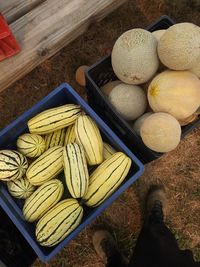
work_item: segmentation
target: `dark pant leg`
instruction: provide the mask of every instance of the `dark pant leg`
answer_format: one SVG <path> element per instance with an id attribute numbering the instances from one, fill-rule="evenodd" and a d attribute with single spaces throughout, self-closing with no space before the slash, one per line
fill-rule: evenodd
<path id="1" fill-rule="evenodd" d="M 165 222 L 157 222 L 150 220 L 145 223 L 141 232 L 138 239 L 135 250 L 131 258 L 130 262 L 128 266 L 131 267 L 200 267 L 200 263 L 196 263 L 193 259 L 192 253 L 187 251 L 181 251 L 178 246 L 177 242 L 174 236 L 164 223 Z"/>
<path id="2" fill-rule="evenodd" d="M 109 258 L 108 256 L 108 261 L 106 267 L 124 267 L 127 265 L 124 265 L 122 257 L 120 253 L 116 251 L 117 252 L 113 253 Z"/>

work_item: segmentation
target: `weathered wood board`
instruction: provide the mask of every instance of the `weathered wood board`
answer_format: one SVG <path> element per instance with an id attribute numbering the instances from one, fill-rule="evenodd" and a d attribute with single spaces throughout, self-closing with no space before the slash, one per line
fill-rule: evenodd
<path id="1" fill-rule="evenodd" d="M 0 63 L 0 91 L 1 91 L 26 74 L 46 59 L 47 59 L 80 35 L 87 30 L 88 26 L 93 23 L 102 19 L 112 11 L 117 8 L 127 0 L 48 0 L 39 2 L 39 0 L 18 1 L 16 0 L 18 9 L 17 14 L 23 9 L 23 15 L 19 18 L 10 24 L 10 26 L 21 47 L 21 52 L 17 55 L 1 62 Z M 4 5 L 4 11 L 2 12 L 12 20 L 12 16 L 19 16 L 13 11 L 12 15 L 8 5 Z M 24 4 L 28 1 L 34 5 L 34 8 L 30 12 Z M 13 0 L 9 1 L 12 2 L 16 2 Z"/>
<path id="2" fill-rule="evenodd" d="M 21 17 L 42 3 L 46 1 L 47 0 L 4 0 L 6 1 L 2 0 L 0 2 L 0 12 L 2 12 L 6 19 L 9 24 L 15 21 L 19 18 Z"/>

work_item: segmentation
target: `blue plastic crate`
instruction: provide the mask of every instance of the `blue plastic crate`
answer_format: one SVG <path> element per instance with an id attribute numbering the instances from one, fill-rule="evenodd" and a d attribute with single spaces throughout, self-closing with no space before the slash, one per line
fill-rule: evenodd
<path id="1" fill-rule="evenodd" d="M 35 232 L 35 225 L 24 220 L 22 212 L 23 201 L 20 201 L 13 198 L 8 192 L 5 184 L 0 183 L 0 205 L 5 211 L 28 242 L 41 260 L 45 262 L 50 260 L 65 246 L 83 229 L 95 219 L 99 215 L 126 189 L 135 182 L 138 177 L 143 173 L 144 167 L 143 165 L 135 156 L 102 120 L 90 107 L 66 82 L 57 88 L 26 112 L 19 117 L 12 123 L 0 132 L 0 149 L 11 148 L 15 148 L 15 143 L 18 136 L 28 131 L 27 124 L 28 120 L 43 110 L 68 103 L 72 103 L 79 104 L 85 112 L 95 120 L 100 130 L 104 140 L 108 142 L 119 151 L 124 151 L 132 160 L 132 167 L 124 183 L 106 200 L 98 207 L 93 209 L 86 208 L 84 209 L 85 213 L 81 224 L 68 236 L 59 244 L 51 248 L 47 248 L 40 246 L 36 240 L 34 232 Z"/>

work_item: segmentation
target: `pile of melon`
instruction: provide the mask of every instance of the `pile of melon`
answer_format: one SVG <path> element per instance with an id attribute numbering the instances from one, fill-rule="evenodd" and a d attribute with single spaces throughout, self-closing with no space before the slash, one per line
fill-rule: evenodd
<path id="1" fill-rule="evenodd" d="M 111 59 L 113 70 L 119 80 L 110 82 L 104 85 L 101 89 L 104 94 L 108 99 L 115 110 L 120 114 L 122 118 L 130 123 L 137 134 L 140 135 L 145 145 L 154 151 L 159 152 L 169 152 L 177 147 L 181 138 L 182 126 L 186 125 L 198 119 L 200 102 L 200 27 L 190 23 L 180 23 L 172 26 L 166 30 L 160 30 L 152 33 L 144 29 L 136 28 L 123 33 L 116 41 L 112 50 Z"/>

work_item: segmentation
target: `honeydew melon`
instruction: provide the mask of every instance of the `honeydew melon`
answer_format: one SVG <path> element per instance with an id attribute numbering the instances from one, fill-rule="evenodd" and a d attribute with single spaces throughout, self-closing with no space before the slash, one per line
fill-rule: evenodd
<path id="1" fill-rule="evenodd" d="M 156 37 L 154 38 L 158 39 L 156 40 L 159 41 L 161 37 L 162 37 L 166 30 L 164 29 L 160 30 L 158 30 L 151 33 Z"/>
<path id="2" fill-rule="evenodd" d="M 145 112 L 147 105 L 147 99 L 143 89 L 138 86 L 134 85 L 130 85 L 122 83 L 121 83 L 115 87 L 111 92 L 109 96 L 109 100 L 118 113 L 126 120 L 134 120 L 140 116 Z"/>
<path id="3" fill-rule="evenodd" d="M 115 81 L 113 81 L 109 82 L 103 86 L 102 87 L 101 89 L 104 95 L 106 95 L 108 97 L 110 93 L 114 87 L 121 83 L 121 81 L 117 80 Z"/>

